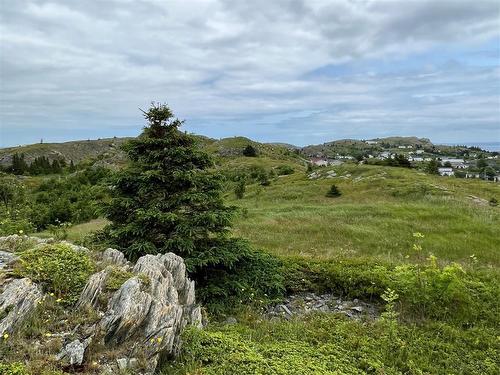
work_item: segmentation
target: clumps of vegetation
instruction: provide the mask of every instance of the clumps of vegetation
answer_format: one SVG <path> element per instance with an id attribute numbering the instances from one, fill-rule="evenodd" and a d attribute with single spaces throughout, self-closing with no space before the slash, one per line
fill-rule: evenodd
<path id="1" fill-rule="evenodd" d="M 141 136 L 125 144 L 124 149 L 131 161 L 129 167 L 116 173 L 113 180 L 112 198 L 106 209 L 106 214 L 111 223 L 104 231 L 110 244 L 122 250 L 131 261 L 143 255 L 172 252 L 184 258 L 191 278 L 197 282 L 197 293 L 203 303 L 222 301 L 227 304 L 236 304 L 243 299 L 242 293 L 250 289 L 255 296 L 276 296 L 282 289 L 276 260 L 270 256 L 252 249 L 247 242 L 230 236 L 229 230 L 237 208 L 225 206 L 223 198 L 222 176 L 212 171 L 213 162 L 209 155 L 201 149 L 193 136 L 179 131 L 182 122 L 176 119 L 168 106 L 154 103 L 144 115 L 148 123 Z M 260 274 L 266 277 L 255 277 Z"/>
<path id="2" fill-rule="evenodd" d="M 425 172 L 429 174 L 438 175 L 439 173 L 440 162 L 435 159 L 434 159 L 430 161 L 429 161 L 425 167 Z"/>
<path id="3" fill-rule="evenodd" d="M 288 165 L 281 165 L 276 168 L 276 172 L 278 176 L 289 175 L 293 174 L 294 173 L 294 169 L 292 166 Z"/>
<path id="4" fill-rule="evenodd" d="M 122 268 L 114 266 L 110 266 L 105 282 L 105 291 L 115 291 L 119 289 L 127 280 L 135 275 L 131 272 L 127 271 Z"/>
<path id="5" fill-rule="evenodd" d="M 38 175 L 59 174 L 66 172 L 72 173 L 76 171 L 76 168 L 72 160 L 68 166 L 65 159 L 61 158 L 52 160 L 52 162 L 44 155 L 37 157 L 29 164 L 26 162 L 24 153 L 15 153 L 12 157 L 12 165 L 2 169 L 6 172 L 17 175 L 23 175 L 28 174 L 34 176 Z"/>
<path id="6" fill-rule="evenodd" d="M 335 198 L 336 197 L 340 197 L 341 195 L 341 193 L 337 186 L 334 184 L 333 183 L 326 195 L 326 197 L 331 197 Z"/>
<path id="7" fill-rule="evenodd" d="M 79 172 L 73 175 L 34 181 L 22 182 L 10 176 L 0 174 L 0 235 L 9 235 L 14 233 L 25 234 L 48 229 L 59 239 L 64 239 L 66 230 L 70 223 L 76 224 L 88 221 L 99 216 L 102 202 L 109 197 L 109 189 L 103 184 L 110 171 L 104 168 L 90 168 Z"/>
<path id="8" fill-rule="evenodd" d="M 56 359 L 56 355 L 60 352 L 65 343 L 64 338 L 56 334 L 63 332 L 72 332 L 70 339 L 85 335 L 86 330 L 93 325 L 100 319 L 100 315 L 90 305 L 79 309 L 67 308 L 63 302 L 55 296 L 45 295 L 31 314 L 9 337 L 0 337 L 0 352 L 6 363 L 4 368 L 0 367 L 0 374 L 9 374 L 8 370 L 13 371 L 22 371 L 18 374 L 35 375 L 62 375 L 67 373 L 61 370 L 61 363 Z M 92 364 L 87 369 L 92 371 Z M 89 350 L 88 354 L 93 355 Z"/>
<path id="9" fill-rule="evenodd" d="M 483 328 L 471 330 L 464 330 L 443 324 L 425 323 L 418 326 L 395 323 L 391 331 L 387 330 L 387 321 L 362 322 L 352 321 L 338 315 L 318 314 L 299 319 L 270 322 L 262 320 L 257 316 L 248 316 L 246 320 L 240 323 L 221 327 L 213 326 L 205 330 L 189 329 L 184 332 L 181 354 L 177 361 L 166 366 L 165 373 L 188 374 L 202 373 L 207 375 L 228 374 L 254 375 L 277 374 L 297 375 L 310 374 L 320 375 L 373 373 L 388 374 L 438 374 L 443 373 L 496 374 L 499 370 L 495 355 L 496 339 L 491 329 Z"/>
<path id="10" fill-rule="evenodd" d="M 246 182 L 243 178 L 238 181 L 237 182 L 234 191 L 235 195 L 237 199 L 243 199 L 245 194 L 246 188 Z"/>
<path id="11" fill-rule="evenodd" d="M 13 363 L 0 363 L 0 374 L 3 375 L 30 375 L 30 374 L 26 368 L 25 365 L 19 362 L 15 362 Z"/>
<path id="12" fill-rule="evenodd" d="M 20 263 L 17 269 L 17 273 L 24 277 L 28 277 L 35 282 L 41 283 L 47 292 L 53 293 L 65 303 L 69 304 L 75 302 L 88 279 L 94 270 L 94 266 L 89 256 L 85 253 L 74 249 L 67 244 L 62 243 L 37 246 L 20 253 Z"/>
<path id="13" fill-rule="evenodd" d="M 247 157 L 257 157 L 258 153 L 256 148 L 249 144 L 249 145 L 246 146 L 243 151 L 243 155 Z"/>
<path id="14" fill-rule="evenodd" d="M 495 320 L 496 301 L 500 296 L 500 289 L 497 285 L 498 279 L 494 276 L 488 276 L 480 272 L 466 271 L 459 265 L 454 263 L 446 266 L 438 266 L 436 259 L 432 256 L 424 265 L 410 264 L 395 265 L 371 261 L 367 259 L 347 259 L 331 261 L 315 261 L 295 260 L 288 263 L 285 272 L 286 288 L 291 292 L 313 291 L 320 292 L 331 292 L 342 296 L 382 302 L 382 297 L 388 290 L 392 290 L 399 295 L 397 307 L 402 319 L 406 320 L 417 319 L 432 319 L 468 325 L 484 322 L 492 325 Z"/>
<path id="15" fill-rule="evenodd" d="M 489 201 L 489 205 L 493 207 L 496 207 L 498 204 L 498 200 L 494 197 L 492 197 Z"/>

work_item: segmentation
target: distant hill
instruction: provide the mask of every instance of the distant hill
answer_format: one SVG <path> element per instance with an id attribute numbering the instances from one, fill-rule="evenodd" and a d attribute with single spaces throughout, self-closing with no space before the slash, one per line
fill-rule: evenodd
<path id="1" fill-rule="evenodd" d="M 118 166 L 122 164 L 126 161 L 126 157 L 120 146 L 126 141 L 133 138 L 105 138 L 107 139 L 73 141 L 61 143 L 43 143 L 13 147 L 0 149 L 0 166 L 5 167 L 12 165 L 12 160 L 14 153 L 23 154 L 27 163 L 31 164 L 36 157 L 45 156 L 51 161 L 64 159 L 68 164 L 71 160 L 76 164 L 83 162 L 87 162 L 99 165 L 108 166 Z M 250 144 L 258 150 L 259 155 L 272 157 L 278 159 L 291 154 L 291 148 L 287 145 L 259 143 L 244 137 L 237 137 L 225 138 L 218 140 L 202 136 L 196 135 L 201 145 L 209 152 L 219 157 L 230 157 L 241 156 L 244 148 Z"/>
<path id="2" fill-rule="evenodd" d="M 318 145 L 312 145 L 301 148 L 303 155 L 310 156 L 333 157 L 337 155 L 346 155 L 365 154 L 373 152 L 378 152 L 392 148 L 397 148 L 400 146 L 412 146 L 416 148 L 430 148 L 434 146 L 430 140 L 426 138 L 410 137 L 388 137 L 384 138 L 378 138 L 367 140 L 345 139 L 337 140 Z"/>
<path id="3" fill-rule="evenodd" d="M 106 139 L 73 141 L 61 143 L 43 143 L 13 147 L 0 149 L 0 165 L 4 167 L 12 164 L 12 157 L 15 153 L 24 154 L 26 162 L 29 164 L 37 157 L 44 156 L 48 157 L 51 161 L 55 159 L 59 160 L 63 159 L 68 162 L 72 161 L 76 164 L 86 160 L 99 158 L 104 161 L 115 164 L 125 159 L 123 153 L 120 149 L 121 144 L 131 138 L 104 138 Z"/>
<path id="4" fill-rule="evenodd" d="M 278 160 L 305 157 L 337 157 L 341 155 L 363 155 L 376 154 L 388 149 L 398 153 L 403 145 L 415 149 L 422 149 L 427 152 L 442 155 L 472 151 L 465 146 L 434 145 L 428 138 L 408 137 L 394 137 L 378 138 L 367 140 L 345 139 L 337 140 L 318 145 L 311 145 L 301 148 L 293 145 L 282 143 L 260 143 L 245 137 L 234 137 L 217 139 L 196 135 L 202 147 L 215 156 L 224 159 L 242 156 L 243 151 L 246 146 L 251 145 L 257 149 L 259 155 Z M 51 161 L 55 159 L 63 159 L 68 163 L 72 160 L 75 164 L 85 162 L 97 165 L 116 167 L 126 162 L 126 157 L 120 147 L 124 142 L 132 138 L 116 138 L 85 140 L 60 143 L 44 143 L 13 147 L 0 149 L 0 166 L 5 167 L 12 165 L 12 158 L 15 153 L 24 154 L 26 160 L 29 165 L 36 157 L 45 156 Z"/>

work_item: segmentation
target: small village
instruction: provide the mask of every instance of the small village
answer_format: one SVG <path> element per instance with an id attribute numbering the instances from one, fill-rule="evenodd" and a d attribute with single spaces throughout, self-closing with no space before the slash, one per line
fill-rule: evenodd
<path id="1" fill-rule="evenodd" d="M 480 149 L 476 147 L 458 146 L 446 146 L 434 145 L 425 139 L 418 142 L 404 143 L 404 137 L 402 141 L 390 143 L 385 140 L 374 140 L 356 141 L 344 140 L 331 143 L 322 148 L 319 152 L 307 155 L 311 164 L 318 167 L 331 166 L 337 166 L 347 162 L 365 164 L 400 166 L 421 169 L 444 177 L 469 178 L 495 182 L 500 183 L 500 166 L 499 153 Z M 402 165 L 392 162 L 397 159 L 400 164 L 402 159 L 405 163 Z M 344 147 L 349 143 L 351 147 Z"/>

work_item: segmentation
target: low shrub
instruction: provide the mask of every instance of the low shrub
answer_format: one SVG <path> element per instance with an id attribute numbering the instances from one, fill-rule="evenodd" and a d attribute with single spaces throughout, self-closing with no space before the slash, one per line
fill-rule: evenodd
<path id="1" fill-rule="evenodd" d="M 406 325 L 395 322 L 389 331 L 386 320 L 363 322 L 353 321 L 334 314 L 312 314 L 300 319 L 285 320 L 269 322 L 256 316 L 253 320 L 225 326 L 211 325 L 204 330 L 188 329 L 183 334 L 184 344 L 179 358 L 165 367 L 163 374 L 191 374 L 220 375 L 225 374 L 254 375 L 300 375 L 313 374 L 320 375 L 343 374 L 439 374 L 443 373 L 466 374 L 497 374 L 499 370 L 495 330 L 491 328 L 477 328 L 465 330 L 442 323 L 426 323 L 419 325 Z"/>
<path id="2" fill-rule="evenodd" d="M 22 363 L 16 362 L 14 363 L 0 363 L 0 375 L 30 375 L 30 374 L 26 368 Z"/>
<path id="3" fill-rule="evenodd" d="M 288 165 L 281 165 L 276 168 L 277 175 L 281 176 L 284 175 L 289 175 L 294 173 L 294 169 L 292 166 Z"/>
<path id="4" fill-rule="evenodd" d="M 328 197 L 337 197 L 341 196 L 341 193 L 337 186 L 334 183 L 330 188 L 326 195 Z"/>
<path id="5" fill-rule="evenodd" d="M 27 277 L 36 282 L 42 283 L 46 290 L 55 294 L 67 303 L 74 302 L 78 297 L 86 282 L 93 271 L 94 267 L 90 257 L 85 253 L 75 250 L 67 244 L 60 243 L 58 244 L 42 245 L 25 251 L 20 254 L 20 262 L 17 271 L 20 275 Z"/>
<path id="6" fill-rule="evenodd" d="M 412 318 L 425 319 L 433 319 L 452 322 L 466 326 L 472 325 L 479 322 L 494 323 L 497 309 L 497 302 L 500 298 L 499 278 L 497 274 L 479 272 L 474 270 L 466 271 L 457 263 L 439 267 L 435 258 L 431 257 L 425 265 L 405 264 L 396 266 L 389 264 L 379 263 L 367 259 L 323 261 L 288 260 L 284 269 L 284 278 L 288 292 L 299 292 L 311 290 L 318 292 L 330 292 L 353 298 L 361 298 L 374 301 L 381 301 L 381 297 L 387 289 L 392 289 L 399 295 L 398 308 L 402 318 L 407 320 Z"/>
<path id="7" fill-rule="evenodd" d="M 245 256 L 241 258 L 229 268 L 217 267 L 207 267 L 190 275 L 196 281 L 197 289 L 197 298 L 207 307 L 208 311 L 215 315 L 227 313 L 232 310 L 237 309 L 243 305 L 248 306 L 261 307 L 275 300 L 282 298 L 285 289 L 281 261 L 269 254 L 256 250 L 249 249 Z"/>

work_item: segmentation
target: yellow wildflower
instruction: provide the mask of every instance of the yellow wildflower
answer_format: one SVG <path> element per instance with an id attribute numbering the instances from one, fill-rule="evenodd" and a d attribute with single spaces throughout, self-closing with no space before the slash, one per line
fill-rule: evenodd
<path id="1" fill-rule="evenodd" d="M 59 298 L 55 301 L 58 303 L 59 303 L 63 300 L 60 298 Z"/>
<path id="2" fill-rule="evenodd" d="M 9 336 L 9 334 L 8 333 L 4 333 L 3 338 L 5 340 L 7 340 Z"/>

